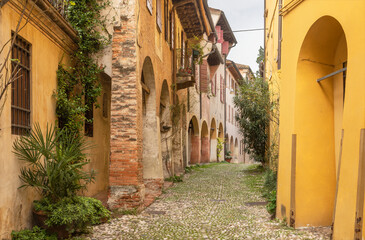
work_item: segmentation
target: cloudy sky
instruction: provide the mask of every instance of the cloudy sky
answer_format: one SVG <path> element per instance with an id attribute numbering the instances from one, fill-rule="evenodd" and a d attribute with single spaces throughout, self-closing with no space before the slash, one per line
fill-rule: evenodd
<path id="1" fill-rule="evenodd" d="M 228 20 L 233 31 L 245 29 L 264 28 L 264 23 L 263 15 L 264 13 L 264 0 L 208 0 L 209 6 L 215 8 L 223 10 Z M 263 41 L 264 35 L 263 31 L 256 31 L 254 32 L 238 32 L 234 33 L 238 42 L 235 48 L 232 48 L 227 58 L 239 63 L 249 65 L 255 73 L 258 69 L 256 61 L 259 47 L 263 45 Z"/>

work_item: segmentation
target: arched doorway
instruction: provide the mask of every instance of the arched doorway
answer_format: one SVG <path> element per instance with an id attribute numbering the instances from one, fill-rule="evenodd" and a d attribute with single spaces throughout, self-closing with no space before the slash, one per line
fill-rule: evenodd
<path id="1" fill-rule="evenodd" d="M 217 161 L 217 131 L 216 122 L 214 118 L 213 118 L 211 122 L 210 129 L 210 161 Z"/>
<path id="2" fill-rule="evenodd" d="M 210 148 L 209 137 L 208 126 L 206 122 L 204 120 L 202 124 L 201 135 L 201 162 L 204 163 L 208 163 L 209 161 Z"/>
<path id="3" fill-rule="evenodd" d="M 156 113 L 156 93 L 154 73 L 151 60 L 148 56 L 144 62 L 141 75 L 142 97 L 142 108 L 143 130 L 143 157 L 142 161 L 143 167 L 143 178 L 146 190 L 145 193 L 145 205 L 149 205 L 153 202 L 155 197 L 161 193 L 163 182 L 163 170 L 159 146 L 158 141 L 159 134 L 158 131 L 159 128 Z"/>
<path id="4" fill-rule="evenodd" d="M 230 146 L 229 150 L 231 153 L 232 158 L 234 158 L 234 143 L 233 136 L 230 137 L 229 146 Z"/>
<path id="5" fill-rule="evenodd" d="M 221 141 L 225 141 L 224 136 L 223 124 L 221 123 L 219 123 L 218 136 L 218 137 L 220 140 Z M 222 161 L 224 160 L 224 149 L 222 149 L 219 155 L 220 155 L 219 159 L 217 160 Z"/>
<path id="6" fill-rule="evenodd" d="M 163 165 L 164 179 L 174 175 L 173 165 L 172 158 L 172 127 L 170 107 L 170 97 L 168 85 L 166 80 L 164 80 L 162 85 L 160 97 L 159 114 L 160 131 L 161 149 L 162 161 Z"/>
<path id="7" fill-rule="evenodd" d="M 238 160 L 239 158 L 239 151 L 238 140 L 236 137 L 235 141 L 234 150 L 234 158 Z"/>
<path id="8" fill-rule="evenodd" d="M 188 131 L 188 160 L 189 164 L 196 164 L 200 162 L 200 147 L 199 128 L 199 124 L 197 119 L 194 115 L 189 122 Z"/>
<path id="9" fill-rule="evenodd" d="M 296 82 L 295 103 L 295 126 L 294 131 L 296 135 L 296 156 L 295 182 L 292 196 L 295 200 L 295 227 L 310 225 L 315 226 L 331 226 L 334 204 L 336 181 L 336 169 L 339 153 L 342 124 L 342 116 L 344 103 L 346 80 L 346 72 L 341 72 L 318 82 L 318 79 L 344 68 L 347 64 L 347 46 L 345 34 L 339 22 L 331 16 L 324 16 L 315 22 L 309 30 L 303 42 L 298 59 Z"/>

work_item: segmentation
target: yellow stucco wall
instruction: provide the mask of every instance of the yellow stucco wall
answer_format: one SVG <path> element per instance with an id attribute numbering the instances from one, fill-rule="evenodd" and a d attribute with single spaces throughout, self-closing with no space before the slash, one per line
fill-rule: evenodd
<path id="1" fill-rule="evenodd" d="M 0 121 L 1 130 L 0 133 L 0 211 L 0 239 L 9 238 L 11 231 L 28 227 L 31 222 L 31 203 L 38 197 L 31 189 L 17 189 L 21 184 L 18 175 L 22 163 L 13 156 L 12 149 L 12 142 L 17 137 L 11 134 L 10 100 L 11 94 L 9 90 Z M 58 64 L 63 57 L 64 63 L 68 58 L 64 50 L 50 36 L 43 33 L 39 28 L 44 27 L 42 23 L 36 22 L 31 22 L 18 34 L 31 43 L 31 123 L 38 122 L 44 130 L 47 123 L 54 124 L 55 120 L 55 100 L 52 96 L 53 92 L 56 88 L 56 72 Z M 12 30 L 15 30 L 19 17 L 12 2 L 10 2 L 0 9 L 0 40 L 1 46 L 10 38 Z M 53 34 L 57 35 L 59 30 L 55 28 Z"/>
<path id="2" fill-rule="evenodd" d="M 365 8 L 365 1 L 334 1 L 330 4 L 326 1 L 306 0 L 283 16 L 282 71 L 280 82 L 280 144 L 277 212 L 279 217 L 289 219 L 291 193 L 290 189 L 291 177 L 292 134 L 297 134 L 295 184 L 295 227 L 310 226 L 326 226 L 331 225 L 335 201 L 336 175 L 339 171 L 339 179 L 334 230 L 334 239 L 352 239 L 354 232 L 358 165 L 359 157 L 360 129 L 365 127 L 364 123 L 365 115 L 365 96 L 363 92 L 365 86 L 362 56 L 365 52 L 365 47 L 363 43 L 365 36 L 365 29 L 361 26 L 365 20 L 364 12 Z M 316 79 L 342 68 L 342 63 L 347 59 L 348 63 L 345 104 L 342 99 L 342 73 L 317 84 Z M 344 135 L 341 160 L 341 169 L 337 169 L 340 153 L 341 130 L 344 129 Z M 275 58 L 274 50 L 269 50 L 268 56 L 271 60 Z M 287 210 L 283 216 L 282 205 Z M 271 8 L 274 6 L 267 3 L 267 7 Z"/>
<path id="3" fill-rule="evenodd" d="M 34 21 L 30 21 L 18 34 L 31 44 L 31 124 L 39 123 L 42 129 L 46 129 L 47 123 L 54 126 L 56 119 L 55 113 L 56 101 L 52 95 L 57 87 L 56 71 L 59 63 L 68 64 L 70 52 L 77 47 L 74 41 L 35 6 L 31 15 Z M 0 226 L 0 239 L 8 239 L 12 230 L 18 230 L 31 227 L 32 221 L 32 202 L 40 196 L 30 189 L 17 189 L 21 184 L 19 177 L 21 162 L 15 158 L 12 152 L 12 143 L 17 136 L 11 134 L 10 98 L 11 94 L 9 90 L 0 121 Z M 109 117 L 103 117 L 102 108 L 94 110 L 94 137 L 88 139 L 96 146 L 88 153 L 92 163 L 87 167 L 97 171 L 96 182 L 90 186 L 85 195 L 92 196 L 107 190 L 109 148 Z M 18 22 L 21 1 L 13 0 L 4 5 L 0 11 L 0 46 L 10 39 L 11 31 L 14 31 Z M 107 104 L 110 104 L 110 80 L 102 80 L 103 92 L 107 94 L 108 100 Z M 102 95 L 98 100 L 100 106 L 103 107 Z M 4 50 L 3 54 L 8 53 Z"/>

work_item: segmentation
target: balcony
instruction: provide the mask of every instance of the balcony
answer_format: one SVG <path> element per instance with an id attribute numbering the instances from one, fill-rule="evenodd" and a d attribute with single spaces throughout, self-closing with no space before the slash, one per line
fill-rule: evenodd
<path id="1" fill-rule="evenodd" d="M 177 49 L 177 60 L 179 68 L 177 70 L 176 75 L 176 79 L 177 89 L 179 90 L 187 88 L 194 86 L 196 82 L 196 77 L 195 79 L 196 72 L 195 65 L 197 64 L 199 57 L 200 52 L 191 48 L 184 49 L 186 50 Z"/>

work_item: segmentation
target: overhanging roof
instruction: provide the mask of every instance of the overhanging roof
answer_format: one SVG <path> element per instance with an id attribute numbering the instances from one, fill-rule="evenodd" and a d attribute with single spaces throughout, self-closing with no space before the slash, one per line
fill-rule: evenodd
<path id="1" fill-rule="evenodd" d="M 236 64 L 231 60 L 227 60 L 226 62 L 228 70 L 230 71 L 236 81 L 239 82 L 243 79 L 243 77 L 240 72 Z"/>
<path id="2" fill-rule="evenodd" d="M 188 38 L 191 38 L 195 36 L 201 36 L 205 31 L 209 35 L 213 30 L 209 17 L 209 9 L 207 9 L 207 5 L 206 0 L 173 0 L 174 7 L 175 7 L 181 23 L 186 33 Z"/>
<path id="3" fill-rule="evenodd" d="M 218 20 L 216 24 L 217 25 L 221 26 L 221 28 L 223 31 L 223 37 L 224 39 L 232 44 L 236 44 L 237 42 L 237 41 L 232 30 L 226 17 L 223 11 L 218 9 L 211 8 L 210 7 L 211 11 L 216 12 L 220 15 Z"/>

